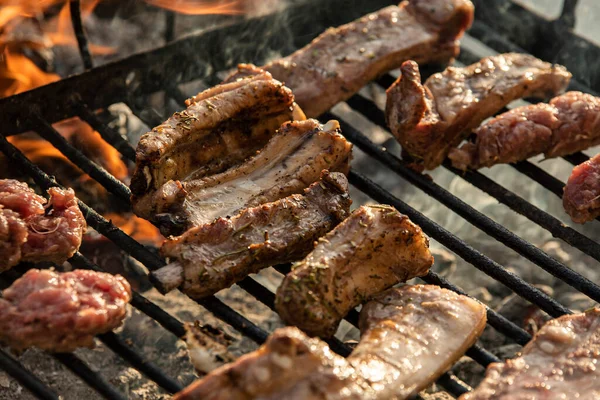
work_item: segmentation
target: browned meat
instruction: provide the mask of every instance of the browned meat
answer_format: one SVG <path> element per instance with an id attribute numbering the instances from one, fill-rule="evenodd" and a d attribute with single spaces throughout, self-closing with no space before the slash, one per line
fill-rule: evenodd
<path id="1" fill-rule="evenodd" d="M 409 285 L 391 289 L 378 295 L 361 309 L 360 318 L 361 340 L 349 358 L 351 364 L 360 376 L 367 380 L 377 392 L 377 398 L 386 399 L 404 399 L 416 394 L 430 385 L 456 361 L 476 342 L 486 325 L 486 307 L 473 299 L 433 285 Z"/>
<path id="2" fill-rule="evenodd" d="M 49 262 L 62 263 L 72 256 L 79 248 L 86 225 L 85 220 L 79 208 L 73 190 L 67 189 L 52 188 L 48 191 L 50 202 L 37 194 L 24 183 L 13 180 L 0 180 L 0 247 L 7 256 L 0 259 L 0 272 L 6 270 L 22 261 L 35 262 L 45 261 Z"/>
<path id="3" fill-rule="evenodd" d="M 241 162 L 263 147 L 283 122 L 295 119 L 305 119 L 301 111 L 295 112 L 293 93 L 281 83 L 273 79 L 269 73 L 258 69 L 242 79 L 218 85 L 203 92 L 187 101 L 188 109 L 176 113 L 162 124 L 143 136 L 137 147 L 136 169 L 131 180 L 132 199 L 136 213 L 145 218 L 151 218 L 154 214 L 151 201 L 144 201 L 165 184 L 173 179 L 181 181 L 201 178 L 207 175 L 221 172 Z"/>
<path id="4" fill-rule="evenodd" d="M 342 318 L 353 308 L 359 305 L 372 296 L 393 285 L 427 273 L 433 262 L 433 258 L 428 247 L 428 239 L 419 228 L 406 217 L 390 206 L 363 206 L 352 213 L 350 217 L 321 239 L 313 251 L 303 260 L 293 266 L 292 270 L 285 278 L 277 293 L 275 305 L 277 312 L 287 324 L 297 326 L 309 334 L 315 336 L 328 337 L 334 334 Z"/>
<path id="5" fill-rule="evenodd" d="M 416 165 L 432 170 L 443 162 L 451 148 L 456 146 L 475 128 L 485 119 L 495 114 L 512 101 L 524 97 L 534 97 L 543 98 L 558 94 L 566 88 L 571 76 L 564 67 L 547 63 L 527 54 L 508 53 L 485 58 L 475 64 L 462 68 L 448 67 L 444 72 L 432 75 L 422 86 L 418 65 L 413 61 L 404 63 L 401 69 L 402 74 L 387 92 L 386 116 L 389 127 L 402 146 L 404 151 L 415 160 Z"/>
<path id="6" fill-rule="evenodd" d="M 589 160 L 575 167 L 564 189 L 563 200 L 563 206 L 574 222 L 583 223 L 591 221 L 600 215 L 600 153 Z"/>
<path id="7" fill-rule="evenodd" d="M 465 143 L 459 148 L 452 149 L 449 156 L 454 166 L 463 170 L 490 167 L 497 164 L 517 162 L 542 153 L 548 158 L 563 156 L 582 150 L 600 143 L 600 98 L 580 92 L 568 92 L 551 100 L 549 104 L 542 103 L 515 108 L 496 117 L 475 130 L 476 138 L 474 142 Z"/>
<path id="8" fill-rule="evenodd" d="M 256 206 L 268 202 L 272 202 L 295 193 L 300 193 L 311 184 L 319 179 L 322 169 L 347 172 L 352 146 L 339 132 L 339 124 L 335 120 L 321 126 L 316 120 L 286 122 L 278 132 L 258 154 L 237 167 L 231 168 L 223 173 L 185 182 L 173 181 L 167 182 L 152 198 L 148 198 L 160 219 L 162 230 L 173 233 L 177 224 L 187 229 L 213 222 L 216 218 L 230 216 L 244 208 Z"/>
<path id="9" fill-rule="evenodd" d="M 337 28 L 330 28 L 305 47 L 285 58 L 273 62 L 263 67 L 293 90 L 298 103 L 309 117 L 317 117 L 339 102 L 347 99 L 369 82 L 383 73 L 399 67 L 403 61 L 413 59 L 421 63 L 448 61 L 459 53 L 458 40 L 473 21 L 473 4 L 468 0 L 414 0 L 401 2 L 399 6 L 391 6 Z"/>
<path id="10" fill-rule="evenodd" d="M 0 301 L 0 341 L 17 350 L 35 347 L 55 352 L 69 352 L 81 347 L 93 347 L 94 343 L 93 339 L 94 335 L 110 331 L 121 324 L 126 314 L 126 304 L 130 301 L 131 291 L 128 282 L 120 276 L 84 270 L 76 270 L 72 272 L 60 273 L 50 270 L 42 270 L 32 269 L 3 292 Z"/>
<path id="11" fill-rule="evenodd" d="M 314 241 L 332 229 L 348 215 L 351 202 L 348 195 L 348 186 L 346 178 L 343 174 L 324 171 L 321 180 L 313 184 L 301 195 L 296 194 L 271 203 L 267 203 L 245 209 L 232 218 L 220 218 L 209 224 L 188 230 L 184 235 L 166 241 L 161 250 L 163 255 L 169 258 L 170 264 L 152 273 L 153 278 L 165 292 L 180 286 L 185 293 L 194 298 L 202 298 L 213 294 L 268 266 L 300 259 L 312 250 Z"/>
<path id="12" fill-rule="evenodd" d="M 405 399 L 431 383 L 472 345 L 485 327 L 486 311 L 484 306 L 473 300 L 434 286 L 417 286 L 389 290 L 367 304 L 361 314 L 361 341 L 351 355 L 345 359 L 333 353 L 324 342 L 316 338 L 311 339 L 296 328 L 284 328 L 276 330 L 261 348 L 195 382 L 174 397 L 178 400 L 204 399 L 215 400 L 227 399 L 236 400 L 262 399 L 267 400 L 370 400 Z"/>
<path id="13" fill-rule="evenodd" d="M 296 328 L 288 327 L 276 330 L 258 350 L 241 357 L 236 361 L 220 368 L 192 384 L 174 396 L 174 400 L 193 400 L 197 399 L 216 400 L 249 400 L 260 399 L 285 400 L 296 399 L 300 400 L 321 399 L 372 399 L 372 391 L 365 382 L 356 375 L 346 359 L 332 352 L 327 344 L 316 338 L 309 338 Z M 291 394 L 298 384 L 307 390 L 302 393 Z"/>
<path id="14" fill-rule="evenodd" d="M 551 399 L 600 399 L 600 381 L 597 374 L 599 370 L 597 366 L 600 356 L 600 309 L 596 308 L 583 313 L 563 316 L 547 322 L 524 348 L 520 357 L 505 362 L 492 364 L 488 367 L 485 379 L 475 390 L 462 396 L 460 400 L 482 400 L 486 399 L 507 400 Z"/>

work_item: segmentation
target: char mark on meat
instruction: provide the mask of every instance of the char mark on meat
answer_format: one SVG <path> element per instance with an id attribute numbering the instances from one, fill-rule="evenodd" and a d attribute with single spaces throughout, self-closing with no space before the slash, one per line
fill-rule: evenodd
<path id="1" fill-rule="evenodd" d="M 473 21 L 473 4 L 468 0 L 414 0 L 402 2 L 397 6 L 391 6 L 342 26 L 328 29 L 308 45 L 289 56 L 262 67 L 294 91 L 296 100 L 307 116 L 316 118 L 339 102 L 346 100 L 368 83 L 384 73 L 399 67 L 404 61 L 413 59 L 420 63 L 445 62 L 456 56 L 459 50 L 458 40 Z"/>
<path id="2" fill-rule="evenodd" d="M 361 339 L 357 347 L 347 359 L 335 354 L 321 339 L 308 337 L 298 329 L 289 327 L 276 330 L 259 349 L 217 370 L 192 384 L 175 396 L 175 400 L 209 399 L 248 400 L 253 399 L 276 400 L 340 400 L 344 399 L 369 400 L 405 399 L 429 385 L 472 345 L 485 327 L 486 317 L 485 307 L 476 301 L 438 287 L 419 285 L 386 291 L 364 306 L 360 317 Z"/>
<path id="3" fill-rule="evenodd" d="M 482 121 L 498 112 L 512 101 L 524 97 L 548 98 L 561 92 L 568 86 L 571 75 L 564 67 L 544 62 L 530 55 L 513 53 L 509 53 L 485 58 L 474 64 L 463 68 L 449 67 L 444 72 L 433 75 L 422 85 L 418 65 L 414 62 L 407 62 L 402 65 L 400 78 L 387 90 L 386 119 L 392 132 L 402 146 L 404 153 L 414 160 L 416 168 L 434 169 L 442 163 L 452 147 L 457 146 L 475 128 L 480 125 Z"/>
<path id="4" fill-rule="evenodd" d="M 80 347 L 93 347 L 95 335 L 107 332 L 119 326 L 126 315 L 126 304 L 131 300 L 131 289 L 127 281 L 120 276 L 84 270 L 76 270 L 71 272 L 59 273 L 52 270 L 42 270 L 32 269 L 3 292 L 0 301 L 0 341 L 18 351 L 32 347 L 36 347 L 53 352 L 70 352 Z"/>
<path id="5" fill-rule="evenodd" d="M 61 264 L 73 255 L 80 247 L 86 224 L 85 220 L 79 208 L 73 191 L 69 189 L 52 188 L 48 190 L 50 201 L 38 195 L 24 183 L 9 179 L 0 181 L 0 248 L 4 256 L 0 261 L 0 272 L 8 269 L 20 262 L 39 262 L 43 261 Z"/>
<path id="6" fill-rule="evenodd" d="M 549 104 L 543 103 L 519 107 L 504 113 L 487 122 L 474 131 L 476 140 L 464 144 L 459 148 L 452 149 L 449 156 L 454 166 L 462 170 L 493 166 L 497 164 L 518 162 L 539 154 L 544 154 L 546 158 L 559 157 L 589 148 L 600 143 L 600 98 L 580 92 L 568 92 L 551 100 Z"/>
<path id="7" fill-rule="evenodd" d="M 285 278 L 276 295 L 275 307 L 280 316 L 287 324 L 297 326 L 311 335 L 329 337 L 335 333 L 340 321 L 349 311 L 374 295 L 400 282 L 426 274 L 433 263 L 428 240 L 419 227 L 391 206 L 363 206 L 319 241 L 314 250 L 303 260 L 293 266 L 292 270 Z"/>
<path id="8" fill-rule="evenodd" d="M 320 180 L 312 184 L 302 195 L 296 194 L 276 201 L 247 208 L 231 218 L 219 218 L 211 223 L 188 230 L 184 235 L 166 241 L 161 250 L 162 254 L 172 260 L 170 264 L 152 273 L 152 277 L 161 289 L 166 292 L 180 286 L 185 293 L 194 298 L 199 299 L 213 294 L 266 267 L 300 259 L 311 251 L 316 240 L 332 229 L 348 215 L 351 202 L 348 195 L 348 186 L 346 177 L 341 173 L 331 173 L 324 171 Z"/>
<path id="9" fill-rule="evenodd" d="M 252 69 L 242 78 L 220 84 L 201 93 L 186 101 L 187 109 L 176 113 L 164 123 L 142 136 L 136 150 L 136 169 L 132 177 L 131 186 L 134 209 L 139 216 L 149 219 L 154 215 L 150 198 L 169 181 L 184 181 L 194 179 L 221 172 L 243 161 L 264 146 L 283 122 L 305 118 L 303 114 L 295 105 L 292 92 L 280 82 L 272 78 L 269 73 L 259 69 Z M 240 66 L 240 70 L 248 70 L 244 66 Z"/>
<path id="10" fill-rule="evenodd" d="M 600 382 L 597 365 L 600 353 L 600 309 L 596 308 L 583 313 L 562 316 L 546 323 L 523 349 L 520 356 L 502 363 L 493 363 L 488 367 L 485 378 L 475 390 L 462 396 L 461 400 L 509 399 L 514 400 L 543 399 L 600 399 Z"/>
<path id="11" fill-rule="evenodd" d="M 184 182 L 176 181 L 168 181 L 152 198 L 148 198 L 148 206 L 153 207 L 156 215 L 162 217 L 168 216 L 167 221 L 177 221 L 186 229 L 207 224 L 220 217 L 231 216 L 243 209 L 274 201 L 293 194 L 300 193 L 311 184 L 319 179 L 322 170 L 348 172 L 352 146 L 339 132 L 339 125 L 337 121 L 331 121 L 324 125 L 319 124 L 316 120 L 285 122 L 276 134 L 258 154 L 238 166 L 216 175 Z M 173 227 L 161 220 L 163 233 L 176 233 Z"/>
<path id="12" fill-rule="evenodd" d="M 565 210 L 575 223 L 583 223 L 591 221 L 600 215 L 600 154 L 587 161 L 575 167 L 572 172 L 564 189 L 563 200 L 563 205 Z"/>

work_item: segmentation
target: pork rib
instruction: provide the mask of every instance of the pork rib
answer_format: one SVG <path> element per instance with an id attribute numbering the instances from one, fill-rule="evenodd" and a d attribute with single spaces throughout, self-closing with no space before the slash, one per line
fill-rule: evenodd
<path id="1" fill-rule="evenodd" d="M 185 182 L 175 181 L 168 181 L 152 198 L 148 198 L 152 203 L 164 231 L 172 232 L 179 226 L 188 229 L 195 226 L 201 226 L 221 217 L 231 216 L 243 208 L 256 206 L 298 193 L 319 179 L 322 170 L 347 172 L 352 146 L 339 132 L 339 124 L 335 120 L 321 126 L 315 119 L 285 123 L 276 134 L 258 154 L 245 162 L 220 174 Z"/>
<path id="2" fill-rule="evenodd" d="M 17 350 L 35 347 L 55 352 L 69 352 L 81 347 L 93 347 L 94 343 L 93 339 L 94 335 L 107 332 L 119 326 L 126 315 L 126 304 L 131 300 L 131 289 L 127 281 L 120 276 L 84 270 L 61 273 L 50 270 L 31 269 L 3 292 L 0 301 L 0 341 Z"/>
<path id="3" fill-rule="evenodd" d="M 73 190 L 69 189 L 52 188 L 48 190 L 50 201 L 38 195 L 24 183 L 14 180 L 0 180 L 0 248 L 4 257 L 0 261 L 0 272 L 8 269 L 20 262 L 35 262 L 46 261 L 61 264 L 73 255 L 80 247 L 83 234 L 86 227 L 86 222 L 78 206 Z"/>
<path id="4" fill-rule="evenodd" d="M 491 166 L 502 163 L 511 163 L 523 160 L 542 153 L 548 158 L 563 156 L 588 148 L 600 143 L 600 98 L 580 92 L 573 91 L 554 98 L 548 104 L 542 103 L 515 108 L 492 119 L 475 130 L 476 137 L 474 142 L 467 142 L 460 147 L 451 150 L 449 157 L 456 168 L 465 170 Z"/>
<path id="5" fill-rule="evenodd" d="M 473 4 L 468 0 L 413 0 L 403 2 L 396 6 L 390 6 L 345 25 L 327 30 L 308 45 L 289 56 L 262 67 L 293 90 L 298 103 L 308 117 L 317 117 L 339 102 L 347 99 L 369 82 L 384 73 L 399 67 L 403 61 L 414 59 L 421 63 L 448 61 L 459 53 L 458 40 L 473 21 Z"/>
<path id="6" fill-rule="evenodd" d="M 300 259 L 312 250 L 314 241 L 332 229 L 348 215 L 351 202 L 348 195 L 348 186 L 346 178 L 343 174 L 324 171 L 320 181 L 314 183 L 301 195 L 295 194 L 277 201 L 248 208 L 231 218 L 220 218 L 209 224 L 188 230 L 184 235 L 166 241 L 161 251 L 172 263 L 152 273 L 153 278 L 165 292 L 180 286 L 183 291 L 190 296 L 197 299 L 211 295 L 268 266 Z"/>
<path id="7" fill-rule="evenodd" d="M 486 399 L 509 400 L 548 399 L 600 399 L 600 383 L 597 366 L 600 356 L 600 309 L 596 308 L 584 313 L 563 316 L 546 323 L 523 349 L 520 357 L 508 360 L 504 363 L 493 363 L 488 367 L 485 378 L 475 390 L 462 396 L 460 400 L 482 400 Z"/>
<path id="8" fill-rule="evenodd" d="M 309 338 L 298 329 L 289 327 L 276 330 L 259 349 L 193 383 L 173 398 L 177 400 L 207 399 L 212 400 L 230 399 L 235 400 L 266 399 L 273 400 L 340 400 L 344 399 L 369 400 L 405 399 L 430 384 L 472 345 L 485 327 L 486 317 L 485 307 L 474 300 L 437 287 L 421 285 L 388 290 L 367 304 L 361 314 L 361 341 L 347 360 L 333 353 L 325 343 L 316 338 Z"/>
<path id="9" fill-rule="evenodd" d="M 564 188 L 563 201 L 563 206 L 574 222 L 581 223 L 591 221 L 600 215 L 600 154 L 575 167 Z"/>
<path id="10" fill-rule="evenodd" d="M 524 97 L 547 98 L 562 92 L 568 85 L 571 75 L 564 67 L 544 62 L 530 55 L 513 53 L 509 53 L 485 58 L 474 64 L 463 68 L 449 67 L 441 73 L 432 75 L 423 86 L 417 64 L 411 61 L 403 64 L 400 78 L 387 90 L 386 118 L 391 131 L 403 147 L 403 151 L 415 160 L 415 165 L 432 170 L 443 162 L 451 148 L 456 146 L 475 128 L 485 119 L 495 114 L 512 101 Z"/>
<path id="11" fill-rule="evenodd" d="M 295 113 L 294 97 L 290 90 L 280 82 L 273 79 L 268 72 L 256 69 L 242 79 L 218 85 L 203 92 L 187 101 L 187 109 L 181 112 L 177 112 L 165 122 L 142 136 L 136 150 L 136 169 L 131 180 L 132 200 L 135 212 L 140 216 L 150 220 L 154 215 L 153 203 L 147 199 L 168 182 L 174 180 L 182 181 L 201 178 L 207 175 L 221 172 L 251 156 L 267 142 L 283 122 L 295 119 L 305 119 L 301 111 Z"/>
<path id="12" fill-rule="evenodd" d="M 277 292 L 275 306 L 280 316 L 287 324 L 297 326 L 311 335 L 325 337 L 331 336 L 336 332 L 339 322 L 349 311 L 374 295 L 395 284 L 427 273 L 433 262 L 433 258 L 428 248 L 429 242 L 419 227 L 414 224 L 406 217 L 390 206 L 363 206 L 319 241 L 314 250 L 303 260 L 293 266 L 292 270 L 285 278 Z"/>

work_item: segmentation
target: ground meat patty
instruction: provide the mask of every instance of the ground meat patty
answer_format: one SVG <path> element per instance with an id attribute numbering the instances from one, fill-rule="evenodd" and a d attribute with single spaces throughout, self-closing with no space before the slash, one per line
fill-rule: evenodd
<path id="1" fill-rule="evenodd" d="M 69 352 L 81 347 L 93 347 L 94 343 L 93 339 L 94 335 L 110 331 L 121 324 L 126 314 L 126 305 L 131 299 L 130 285 L 123 277 L 86 270 L 76 270 L 71 272 L 61 273 L 51 270 L 32 269 L 3 292 L 0 301 L 0 341 L 17 350 L 23 350 L 30 347 L 36 347 L 55 352 Z"/>
<path id="2" fill-rule="evenodd" d="M 0 248 L 3 254 L 8 256 L 0 258 L 0 272 L 6 270 L 22 261 L 37 262 L 44 261 L 62 263 L 74 254 L 80 246 L 86 223 L 77 203 L 73 190 L 69 189 L 51 188 L 48 192 L 50 197 L 49 201 L 38 195 L 24 183 L 14 180 L 0 180 Z"/>

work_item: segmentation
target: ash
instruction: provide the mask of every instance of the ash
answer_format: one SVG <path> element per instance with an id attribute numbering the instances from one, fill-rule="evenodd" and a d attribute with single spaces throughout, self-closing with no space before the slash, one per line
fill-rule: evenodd
<path id="1" fill-rule="evenodd" d="M 593 301 L 503 245 L 359 150 L 355 146 L 353 167 L 478 250 L 575 311 L 582 311 L 594 305 Z M 600 270 L 596 261 L 561 241 L 552 238 L 551 234 L 447 170 L 439 168 L 430 173 L 433 181 L 508 229 L 594 282 L 600 281 Z M 436 258 L 432 269 L 532 334 L 550 317 L 432 239 L 431 248 Z M 185 344 L 148 317 L 131 308 L 130 316 L 117 332 L 120 337 L 184 386 L 198 377 L 188 358 Z M 142 266 L 105 243 L 102 253 L 111 254 L 110 271 L 124 274 L 137 290 L 183 322 L 200 321 L 220 328 L 235 339 L 230 348 L 231 354 L 238 356 L 258 348 L 256 344 L 216 318 L 177 290 L 165 296 L 151 289 Z M 145 17 L 121 18 L 128 9 L 124 7 L 108 20 L 113 28 L 125 36 L 143 38 L 138 41 L 123 40 L 107 34 L 101 17 L 90 22 L 89 32 L 93 42 L 106 45 L 119 44 L 119 53 L 96 59 L 101 63 L 155 46 L 161 40 L 159 33 L 164 30 L 164 20 L 158 12 L 149 12 Z M 168 399 L 167 394 L 99 342 L 95 350 L 83 349 L 76 352 L 92 369 L 132 399 Z M 596 241 L 600 241 L 600 231 L 594 222 L 581 226 L 573 224 L 565 213 L 560 199 L 510 166 L 500 165 L 480 172 L 570 226 Z M 29 350 L 19 356 L 19 360 L 65 399 L 98 399 L 102 398 L 49 354 L 35 350 Z M 261 327 L 271 331 L 283 325 L 275 313 L 235 285 L 216 296 Z M 391 153 L 400 156 L 400 147 L 387 131 L 373 124 L 345 104 L 339 104 L 333 111 Z M 109 109 L 110 123 L 121 131 L 134 145 L 149 127 L 132 114 L 125 104 L 116 104 Z M 511 358 L 522 348 L 488 326 L 479 343 L 501 358 Z M 474 387 L 482 378 L 484 369 L 465 356 L 450 371 L 466 383 Z M 187 33 L 227 21 L 226 17 L 186 17 L 178 18 L 177 33 Z M 4 373 L 0 371 L 0 399 L 35 399 L 29 392 Z M 562 159 L 544 160 L 538 158 L 529 160 L 564 182 L 572 171 L 572 165 Z M 156 95 L 146 99 L 149 109 L 158 110 L 165 115 L 182 108 L 172 101 L 165 101 L 163 96 Z M 252 276 L 272 291 L 277 290 L 283 276 L 270 268 Z M 55 58 L 66 60 L 59 71 L 70 73 L 80 69 L 78 55 L 71 48 Z M 372 99 L 383 109 L 385 102 L 385 92 L 380 86 L 370 85 L 360 93 Z M 342 340 L 350 341 L 359 339 L 358 330 L 343 321 L 337 335 Z M 495 53 L 467 36 L 462 44 L 482 57 Z M 180 86 L 186 95 L 191 95 L 209 86 L 207 82 L 196 81 Z M 353 209 L 373 201 L 352 187 Z M 434 385 L 423 398 L 449 398 Z M 105 261 L 91 250 L 90 256 L 101 266 Z M 585 151 L 590 156 L 600 152 L 600 147 Z M 271 52 L 273 58 L 281 55 L 275 50 Z M 522 101 L 511 106 L 523 105 Z"/>

